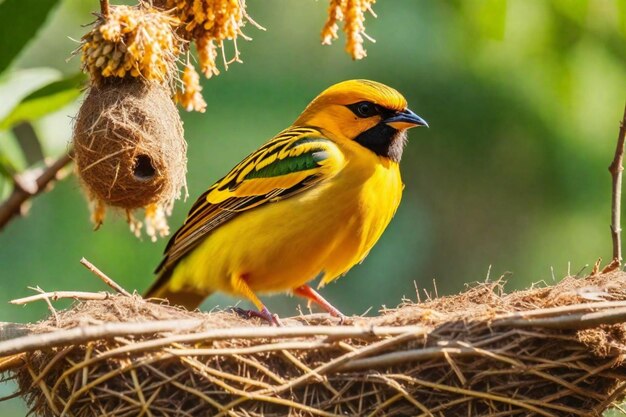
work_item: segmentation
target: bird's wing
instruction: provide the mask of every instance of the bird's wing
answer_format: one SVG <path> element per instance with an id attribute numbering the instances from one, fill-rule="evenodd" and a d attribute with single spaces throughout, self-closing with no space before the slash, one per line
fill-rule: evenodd
<path id="1" fill-rule="evenodd" d="M 241 213 L 259 206 L 279 201 L 309 189 L 333 177 L 343 168 L 344 162 L 343 154 L 335 144 L 315 128 L 293 127 L 282 132 L 246 158 L 199 197 L 191 209 L 184 224 L 170 240 L 165 250 L 165 257 L 157 269 L 156 273 L 170 270 L 193 249 L 213 230 Z"/>

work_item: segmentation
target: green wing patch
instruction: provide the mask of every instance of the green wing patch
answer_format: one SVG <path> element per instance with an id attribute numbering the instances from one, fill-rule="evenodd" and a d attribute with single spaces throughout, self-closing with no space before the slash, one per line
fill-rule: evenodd
<path id="1" fill-rule="evenodd" d="M 319 162 L 327 157 L 327 152 L 317 150 L 276 161 L 258 170 L 250 172 L 245 178 L 246 180 L 251 179 L 277 177 L 297 172 L 304 171 L 316 168 L 319 166 Z"/>

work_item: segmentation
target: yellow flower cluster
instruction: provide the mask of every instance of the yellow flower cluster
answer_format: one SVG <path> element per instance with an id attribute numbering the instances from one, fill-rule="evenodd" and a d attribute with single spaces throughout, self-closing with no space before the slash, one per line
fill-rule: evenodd
<path id="1" fill-rule="evenodd" d="M 182 105 L 187 111 L 197 111 L 203 113 L 206 109 L 206 103 L 203 98 L 201 92 L 202 88 L 200 84 L 199 75 L 191 64 L 188 63 L 183 70 L 182 79 L 182 89 L 178 90 L 175 97 L 176 101 Z"/>
<path id="2" fill-rule="evenodd" d="M 103 78 L 112 77 L 124 78 L 129 75 L 133 77 L 141 77 L 147 80 L 162 82 L 169 81 L 173 73 L 177 55 L 181 48 L 180 42 L 173 32 L 179 23 L 177 19 L 161 11 L 152 8 L 141 6 L 135 7 L 123 6 L 110 7 L 110 13 L 97 21 L 93 29 L 82 38 L 82 55 L 81 59 L 84 70 L 90 74 L 93 81 L 99 83 Z"/>
<path id="3" fill-rule="evenodd" d="M 246 12 L 246 0 L 140 0 L 139 6 L 111 6 L 96 23 L 92 30 L 83 37 L 81 46 L 83 70 L 91 75 L 92 83 L 100 84 L 104 78 L 115 77 L 119 78 L 132 77 L 164 83 L 175 79 L 178 55 L 188 50 L 187 40 L 195 42 L 201 72 L 208 78 L 219 74 L 216 62 L 221 48 L 225 67 L 234 62 L 241 62 L 237 45 L 238 37 L 250 40 L 241 32 L 247 21 L 263 30 Z M 376 0 L 330 0 L 330 5 L 327 20 L 322 31 L 322 44 L 329 44 L 338 37 L 338 24 L 343 21 L 343 30 L 347 38 L 346 49 L 353 59 L 362 59 L 367 55 L 363 46 L 364 38 L 372 39 L 365 34 L 364 21 L 367 10 L 375 16 L 372 7 Z M 198 74 L 188 60 L 182 72 L 181 82 L 173 98 L 187 110 L 205 112 L 206 104 L 202 97 Z M 224 41 L 234 41 L 234 57 L 229 60 L 224 57 Z"/>
<path id="4" fill-rule="evenodd" d="M 207 78 L 219 74 L 215 61 L 218 55 L 218 48 L 223 49 L 223 41 L 232 40 L 235 46 L 235 57 L 228 61 L 224 59 L 226 67 L 231 62 L 240 62 L 236 41 L 239 36 L 248 39 L 241 30 L 247 21 L 254 23 L 249 17 L 245 10 L 246 5 L 244 0 L 166 0 L 166 7 L 171 9 L 181 22 L 181 36 L 188 40 L 194 40 L 197 48 L 201 70 Z"/>
<path id="5" fill-rule="evenodd" d="M 375 0 L 330 0 L 327 20 L 322 30 L 322 44 L 327 45 L 331 44 L 333 40 L 338 38 L 338 22 L 344 21 L 343 30 L 347 38 L 346 47 L 346 51 L 355 59 L 363 59 L 366 55 L 366 51 L 363 46 L 364 37 L 373 42 L 373 39 L 366 35 L 364 26 L 365 16 L 365 12 L 368 11 L 374 16 L 376 16 L 372 9 Z"/>

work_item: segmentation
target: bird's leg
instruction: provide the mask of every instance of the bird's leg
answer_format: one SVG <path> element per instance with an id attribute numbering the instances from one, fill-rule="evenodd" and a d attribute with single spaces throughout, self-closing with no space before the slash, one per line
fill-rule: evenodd
<path id="1" fill-rule="evenodd" d="M 245 318 L 258 317 L 267 321 L 270 325 L 283 326 L 283 325 L 279 318 L 276 314 L 272 314 L 251 289 L 246 281 L 246 276 L 244 275 L 233 274 L 231 277 L 231 285 L 234 292 L 248 299 L 257 307 L 258 311 L 252 310 L 246 310 L 237 308 L 233 310 Z"/>
<path id="2" fill-rule="evenodd" d="M 293 290 L 294 294 L 298 295 L 307 299 L 315 303 L 328 312 L 331 316 L 340 318 L 342 322 L 345 317 L 341 312 L 327 301 L 321 295 L 308 285 L 305 284 Z"/>

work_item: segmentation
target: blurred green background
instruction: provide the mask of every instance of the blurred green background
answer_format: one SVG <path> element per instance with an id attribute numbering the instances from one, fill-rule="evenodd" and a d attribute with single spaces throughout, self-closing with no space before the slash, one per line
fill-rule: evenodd
<path id="1" fill-rule="evenodd" d="M 507 273 L 509 290 L 579 272 L 598 258 L 610 259 L 610 178 L 608 171 L 626 98 L 626 0 L 565 0 L 381 1 L 374 6 L 379 18 L 367 17 L 366 29 L 377 43 L 366 43 L 368 58 L 355 62 L 345 53 L 343 36 L 330 47 L 320 46 L 319 35 L 327 10 L 327 1 L 249 0 L 248 13 L 268 30 L 264 32 L 248 25 L 245 32 L 255 40 L 238 42 L 244 63 L 233 65 L 219 76 L 203 82 L 207 113 L 182 113 L 189 150 L 188 180 L 191 198 L 177 203 L 170 224 L 177 229 L 195 198 L 243 157 L 293 121 L 312 98 L 330 84 L 349 78 L 369 78 L 391 85 L 405 94 L 412 109 L 428 121 L 431 128 L 413 130 L 401 165 L 406 192 L 396 217 L 367 259 L 344 278 L 322 290 L 325 296 L 349 315 L 398 304 L 403 296 L 414 300 L 416 287 L 432 292 L 434 279 L 439 295 L 461 291 L 466 283 L 485 280 L 489 267 L 491 279 Z M 0 234 L 0 321 L 34 321 L 46 316 L 45 305 L 11 306 L 7 301 L 33 293 L 26 287 L 39 286 L 46 290 L 103 290 L 103 284 L 77 263 L 84 256 L 128 289 L 143 291 L 153 279 L 152 271 L 159 262 L 165 241 L 138 240 L 130 232 L 122 216 L 109 214 L 101 230 L 93 232 L 86 203 L 75 177 L 68 177 L 51 192 L 36 198 L 27 217 L 13 220 Z M 67 60 L 99 5 L 96 0 L 62 0 L 52 9 L 40 30 L 0 79 L 0 119 L 4 118 L 23 96 L 53 81 L 77 74 L 80 59 Z M 69 147 L 72 119 L 81 103 L 76 88 L 55 95 L 39 112 L 54 111 L 32 121 L 46 156 L 56 157 Z M 21 170 L 28 164 L 9 125 L 5 122 L 0 133 L 0 156 Z M 0 22 L 13 22 L 0 36 L 0 56 L 29 27 L 5 11 Z M 265 299 L 271 310 L 283 315 L 293 315 L 299 302 L 283 295 Z M 17 400 L 0 404 L 3 416 L 24 415 L 23 405 Z M 232 305 L 238 301 L 217 294 L 206 301 L 205 308 Z M 26 0 L 18 5 L 26 11 L 53 0 Z M 10 192 L 10 184 L 1 178 L 0 193 L 4 199 Z M 5 385 L 0 394 L 12 391 Z"/>

